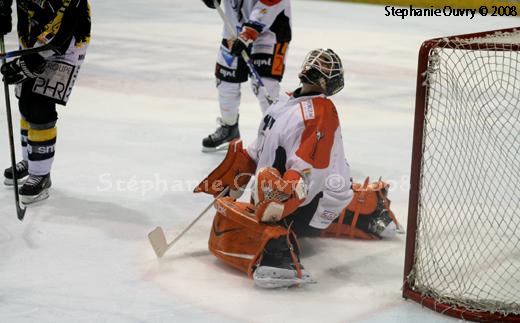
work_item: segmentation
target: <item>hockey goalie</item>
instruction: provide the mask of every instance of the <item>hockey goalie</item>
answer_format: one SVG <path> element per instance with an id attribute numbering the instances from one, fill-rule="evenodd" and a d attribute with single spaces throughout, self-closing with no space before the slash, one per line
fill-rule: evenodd
<path id="1" fill-rule="evenodd" d="M 345 237 L 368 239 L 378 239 L 394 235 L 398 224 L 389 207 L 389 201 L 386 197 L 388 185 L 383 182 L 368 184 L 368 178 L 363 185 L 351 183 L 350 171 L 344 152 L 338 115 L 335 106 L 328 97 L 338 93 L 344 86 L 343 68 L 340 58 L 330 49 L 317 49 L 310 52 L 305 59 L 299 75 L 302 86 L 290 94 L 280 96 L 279 100 L 270 106 L 260 126 L 256 140 L 245 150 L 240 140 L 231 142 L 225 159 L 212 173 L 195 188 L 195 192 L 205 192 L 217 197 L 225 188 L 229 188 L 229 196 L 216 200 L 217 213 L 214 219 L 209 241 L 209 249 L 218 259 L 250 275 L 258 286 L 266 288 L 289 287 L 313 282 L 311 275 L 300 263 L 299 237 Z M 252 204 L 237 201 L 254 174 L 255 180 L 251 194 Z"/>

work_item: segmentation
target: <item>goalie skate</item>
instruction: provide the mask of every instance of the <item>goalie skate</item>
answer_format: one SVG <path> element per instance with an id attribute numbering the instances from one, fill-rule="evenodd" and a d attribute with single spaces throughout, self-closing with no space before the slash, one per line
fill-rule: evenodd
<path id="1" fill-rule="evenodd" d="M 288 237 L 281 237 L 279 238 L 270 240 L 265 247 L 261 262 L 253 273 L 253 278 L 255 283 L 258 287 L 271 289 L 276 288 L 285 288 L 314 283 L 310 273 L 304 269 L 299 260 L 299 252 L 298 247 L 294 248 Z M 295 240 L 293 246 L 297 246 Z"/>
<path id="2" fill-rule="evenodd" d="M 267 289 L 286 288 L 304 285 L 309 284 L 316 283 L 316 281 L 312 279 L 311 274 L 307 271 L 303 269 L 301 271 L 301 278 L 298 277 L 297 271 L 293 269 L 289 269 L 267 266 L 260 266 L 254 271 L 253 276 L 254 281 L 256 286 Z"/>
<path id="3" fill-rule="evenodd" d="M 374 234 L 382 238 L 392 238 L 399 234 L 404 234 L 404 230 L 399 224 L 399 226 L 394 222 L 390 216 L 388 211 L 384 208 L 380 213 L 369 225 L 369 231 Z"/>

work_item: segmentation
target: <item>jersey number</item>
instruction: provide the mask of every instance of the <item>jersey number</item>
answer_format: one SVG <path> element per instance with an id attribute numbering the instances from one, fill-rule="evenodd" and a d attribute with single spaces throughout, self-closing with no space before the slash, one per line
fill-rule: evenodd
<path id="1" fill-rule="evenodd" d="M 270 115 L 266 115 L 264 118 L 263 123 L 264 121 L 263 131 L 266 131 L 267 129 L 271 130 L 276 120 L 271 116 Z"/>

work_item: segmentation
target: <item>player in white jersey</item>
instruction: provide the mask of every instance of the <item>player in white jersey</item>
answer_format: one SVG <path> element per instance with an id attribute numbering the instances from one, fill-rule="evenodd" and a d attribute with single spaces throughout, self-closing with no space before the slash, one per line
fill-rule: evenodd
<path id="1" fill-rule="evenodd" d="M 290 0 L 223 0 L 224 10 L 227 18 L 237 30 L 238 38 L 224 28 L 223 37 L 218 54 L 215 72 L 221 116 L 218 129 L 203 140 L 203 151 L 212 151 L 226 146 L 229 141 L 240 137 L 238 124 L 241 93 L 241 83 L 248 81 L 249 69 L 240 55 L 243 50 L 248 50 L 255 68 L 260 76 L 271 98 L 277 99 L 280 91 L 280 85 L 285 69 L 285 59 L 289 43 L 292 37 Z M 259 90 L 257 82 L 252 79 L 251 83 L 253 91 L 257 97 L 263 113 L 267 110 L 269 103 Z M 203 0 L 208 7 L 214 8 L 214 0 Z"/>
<path id="2" fill-rule="evenodd" d="M 343 68 L 339 58 L 331 49 L 318 49 L 310 52 L 305 60 L 299 75 L 302 86 L 290 94 L 281 95 L 278 101 L 269 107 L 259 129 L 257 138 L 247 149 L 243 149 L 240 141 L 234 141 L 230 144 L 226 158 L 194 191 L 218 195 L 226 186 L 231 189 L 231 196 L 217 200 L 217 208 L 209 243 L 210 251 L 220 259 L 252 276 L 259 286 L 268 288 L 288 286 L 311 282 L 311 276 L 300 264 L 297 237 L 319 236 L 326 232 L 335 220 L 338 228 L 342 226 L 345 218 L 347 228 L 351 224 L 344 215 L 354 196 L 350 174 L 350 168 L 345 156 L 339 120 L 335 106 L 328 97 L 340 91 L 344 85 Z M 257 174 L 252 194 L 254 205 L 235 201 L 247 184 L 252 174 Z M 392 228 L 392 219 L 387 215 L 383 226 Z M 380 211 L 370 219 L 379 220 L 385 213 Z M 380 234 L 381 231 L 366 234 Z"/>

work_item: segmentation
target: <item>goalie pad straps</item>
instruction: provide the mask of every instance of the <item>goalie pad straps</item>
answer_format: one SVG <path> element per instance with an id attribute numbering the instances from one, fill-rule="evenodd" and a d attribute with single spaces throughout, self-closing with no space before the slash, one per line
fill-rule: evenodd
<path id="1" fill-rule="evenodd" d="M 343 210 L 337 222 L 332 223 L 329 227 L 322 232 L 321 237 L 333 237 L 338 238 L 344 236 L 351 238 L 357 238 L 367 240 L 377 240 L 381 238 L 358 228 L 359 216 L 368 216 L 374 213 L 378 208 L 378 198 L 382 201 L 385 209 L 387 210 L 390 217 L 397 227 L 401 227 L 390 207 L 390 202 L 385 194 L 389 185 L 380 180 L 376 182 L 369 184 L 369 178 L 367 177 L 363 184 L 353 183 L 354 197 L 350 204 Z M 347 211 L 354 215 L 350 224 L 346 223 L 345 219 Z"/>
<path id="2" fill-rule="evenodd" d="M 388 210 L 389 214 L 389 215 L 394 223 L 395 223 L 397 228 L 400 229 L 402 228 L 395 215 L 391 209 L 390 208 L 390 201 L 384 193 L 383 195 L 383 189 L 382 189 L 378 191 L 378 193 L 380 197 L 383 201 L 385 209 Z M 386 190 L 386 185 L 384 189 Z"/>
<path id="3" fill-rule="evenodd" d="M 290 242 L 291 238 L 297 243 L 296 236 L 288 229 L 279 225 L 270 225 L 258 222 L 255 217 L 253 205 L 246 203 L 234 201 L 231 197 L 219 198 L 216 203 L 217 211 L 213 223 L 208 244 L 210 252 L 220 260 L 233 267 L 247 274 L 251 278 L 256 265 L 260 262 L 264 250 L 268 242 L 272 239 L 276 239 L 282 237 L 287 237 L 293 261 L 298 259 Z M 295 261 L 294 264 L 298 268 L 299 262 Z M 301 269 L 298 270 L 298 274 L 301 278 Z"/>
<path id="4" fill-rule="evenodd" d="M 297 274 L 297 278 L 301 279 L 303 275 L 302 274 L 302 269 L 297 255 L 294 250 L 294 247 L 291 241 L 290 237 L 292 237 L 297 245 L 298 255 L 300 252 L 300 247 L 298 243 L 297 237 L 291 229 L 291 225 L 289 225 L 288 231 L 290 232 L 287 236 L 287 244 L 290 250 L 291 256 L 291 258 L 295 267 Z"/>
<path id="5" fill-rule="evenodd" d="M 357 223 L 362 206 L 365 205 L 365 197 L 369 181 L 369 177 L 367 177 L 364 182 L 361 190 L 357 199 L 353 199 L 354 205 L 355 203 L 354 212 L 354 217 L 351 226 L 351 228 L 349 236 L 353 240 L 355 236 L 354 228 L 356 228 Z M 346 212 L 343 212 L 342 214 L 343 218 Z M 342 221 L 337 223 L 343 223 L 343 219 L 340 220 Z M 337 237 L 339 237 L 339 233 L 337 233 Z"/>
<path id="6" fill-rule="evenodd" d="M 194 193 L 202 192 L 207 193 L 216 197 L 225 188 L 229 186 L 230 188 L 230 195 L 235 197 L 240 196 L 242 192 L 247 185 L 256 168 L 256 164 L 244 149 L 241 140 L 233 140 L 229 145 L 225 159 L 199 184 L 194 188 Z"/>

